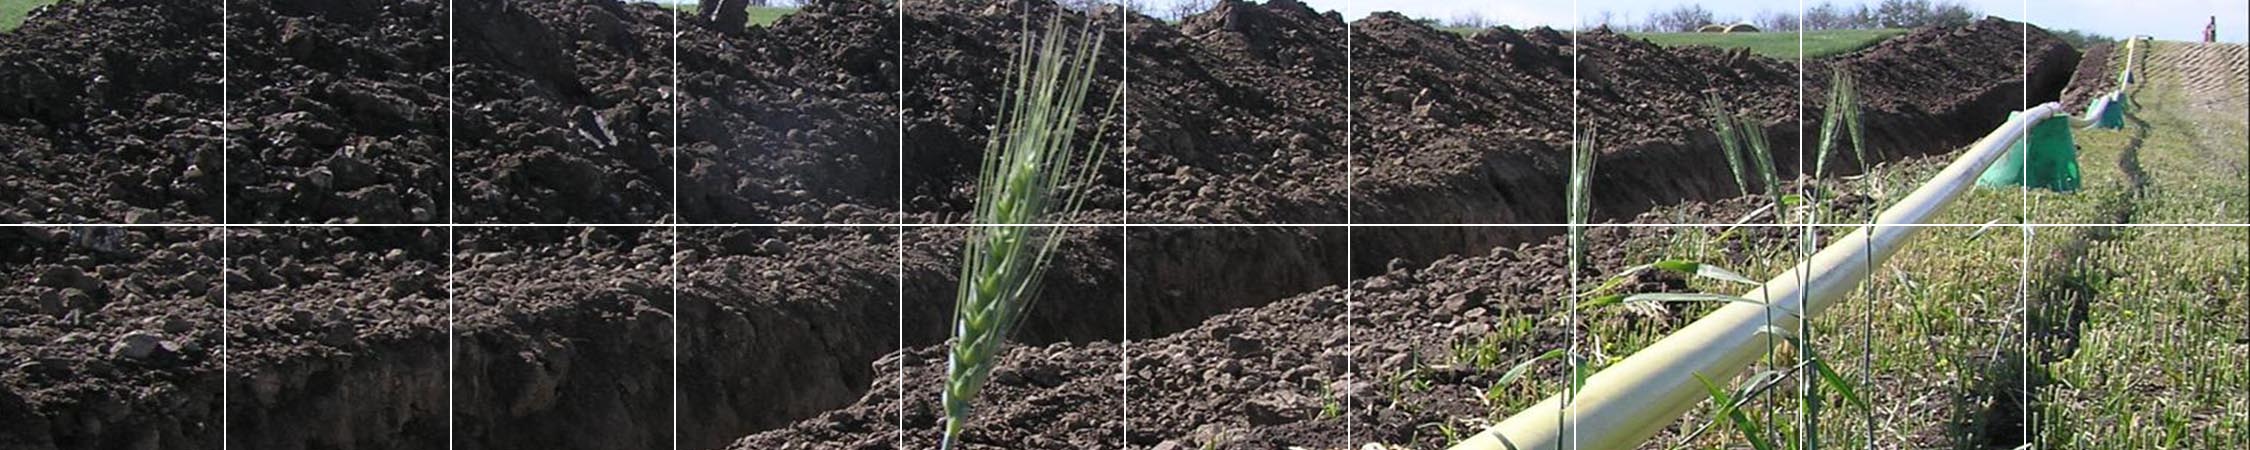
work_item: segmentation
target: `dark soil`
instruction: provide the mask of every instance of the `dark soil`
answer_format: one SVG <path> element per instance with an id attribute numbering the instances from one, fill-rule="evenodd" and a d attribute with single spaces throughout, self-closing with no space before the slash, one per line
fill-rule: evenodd
<path id="1" fill-rule="evenodd" d="M 885 2 L 850 0 L 813 3 L 771 26 L 722 31 L 685 18 L 680 21 L 680 138 L 684 156 L 678 168 L 680 220 L 689 223 L 895 223 L 900 182 L 898 30 L 896 9 Z M 665 27 L 665 22 L 626 21 L 628 27 Z M 560 25 L 566 19 L 544 15 L 541 20 Z"/>
<path id="2" fill-rule="evenodd" d="M 2064 106 L 2073 112 L 2082 111 L 2095 99 L 2117 90 L 2117 68 L 2111 67 L 2112 59 L 2117 48 L 2115 44 L 2107 43 L 2095 43 L 2086 49 L 2078 66 L 2072 75 L 2069 86 L 2064 90 L 2062 97 Z"/>
<path id="3" fill-rule="evenodd" d="M 914 449 L 935 441 L 937 392 L 963 227 L 903 227 L 628 227 L 456 228 L 397 227 L 231 229 L 222 271 L 215 232 L 159 228 L 0 228 L 0 271 L 30 287 L 0 295 L 8 347 L 0 355 L 0 448 L 217 448 L 222 407 L 235 445 L 259 448 L 436 448 L 565 449 L 835 446 L 888 448 L 902 420 Z M 583 0 L 463 3 L 455 17 L 456 80 L 447 86 L 443 2 L 234 0 L 228 219 L 236 222 L 937 223 L 966 221 L 975 165 L 1025 13 L 993 4 L 912 4 L 903 19 L 875 1 L 818 2 L 770 27 L 719 29 L 683 17 L 675 61 L 671 13 L 646 4 Z M 1664 48 L 1601 31 L 1583 35 L 1577 52 L 1554 30 L 1491 30 L 1463 38 L 1384 14 L 1352 23 L 1287 0 L 1258 5 L 1230 1 L 1175 25 L 1110 9 L 1064 20 L 1105 29 L 1099 94 L 1115 93 L 1131 68 L 1130 158 L 1103 172 L 1078 223 L 1559 223 L 1572 53 L 1584 53 L 1580 125 L 1604 135 L 1599 217 L 1648 224 L 1680 217 L 1739 217 L 1745 201 L 1699 203 L 1735 193 L 1698 109 L 1712 94 L 1768 119 L 1774 142 L 1795 142 L 1795 66 L 1738 52 Z M 1343 416 L 1354 417 L 1353 440 L 1427 440 L 1410 428 L 1430 415 L 1468 412 L 1466 389 L 1492 373 L 1444 374 L 1409 414 L 1373 385 L 1394 360 L 1503 317 L 1538 317 L 1565 279 L 1549 227 L 1181 227 L 1074 227 L 970 437 L 971 447 L 1109 448 L 1226 440 L 1228 448 L 1343 447 Z M 0 141 L 11 160 L 0 175 L 0 216 L 11 222 L 218 222 L 216 78 L 152 73 L 217 73 L 217 59 L 187 45 L 95 45 L 101 35 L 160 42 L 218 27 L 216 11 L 111 0 L 62 5 L 0 44 Z M 1859 53 L 1814 62 L 1804 77 L 1816 91 L 1835 67 L 1858 73 L 1884 160 L 1951 151 L 2022 105 L 2017 24 L 1987 21 L 1966 28 L 1921 30 Z M 2035 32 L 2033 97 L 2060 91 L 2077 54 Z M 218 375 L 220 277 L 227 280 L 227 375 Z M 1533 355 L 1558 341 L 1545 326 L 1507 351 Z M 1346 98 L 1344 32 L 1352 32 L 1358 79 Z M 1354 111 L 1347 199 L 1345 101 Z M 1600 242 L 1621 242 L 1639 231 L 1601 231 Z M 460 100 L 445 123 L 447 88 Z M 1643 214 L 1663 204 L 1687 214 Z"/>
<path id="4" fill-rule="evenodd" d="M 1560 238 L 1543 243 L 1501 247 L 1473 256 L 1450 255 L 1424 266 L 1397 260 L 1390 269 L 1342 284 L 1216 315 L 1189 329 L 1157 337 L 1135 338 L 1124 355 L 1115 341 L 1019 345 L 1004 358 L 965 441 L 967 448 L 1063 449 L 1070 448 L 1288 448 L 1347 448 L 1344 401 L 1349 396 L 1353 412 L 1352 442 L 1412 442 L 1437 446 L 1435 433 L 1416 426 L 1485 413 L 1471 389 L 1485 387 L 1508 367 L 1406 375 L 1421 359 L 1450 355 L 1451 345 L 1489 333 L 1508 318 L 1547 317 L 1562 310 L 1556 300 L 1569 286 Z M 782 428 L 744 438 L 729 448 L 777 448 L 795 443 L 824 442 L 836 448 L 888 448 L 903 419 L 907 449 L 935 447 L 944 420 L 937 404 L 944 367 L 943 346 L 912 347 L 877 361 L 869 394 L 858 402 Z M 1624 244 L 1666 236 L 1662 228 L 1596 228 L 1591 234 L 1596 253 L 1587 274 L 1611 273 L 1626 265 Z M 1534 333 L 1502 344 L 1510 359 L 1521 360 L 1567 343 L 1562 322 L 1543 320 Z M 1752 199 L 1692 206 L 1682 213 L 1739 216 L 1756 206 Z M 1734 249 L 1779 243 L 1793 231 L 1779 228 L 1750 228 Z M 1678 278 L 1649 277 L 1634 286 L 1640 292 L 1684 289 Z M 1428 391 L 1401 393 L 1393 382 L 1399 376 L 1421 376 L 1432 382 Z M 1679 310 L 1661 317 L 1618 317 L 1609 320 L 1656 320 L 1676 326 L 1693 316 Z M 1051 295 L 1047 301 L 1102 301 L 1102 297 Z M 1560 366 L 1545 367 L 1532 376 L 1558 377 Z M 1119 364 L 1129 364 L 1129 376 L 1121 380 Z M 1132 434 L 1121 435 L 1128 420 Z"/>
<path id="5" fill-rule="evenodd" d="M 352 1 L 301 2 L 230 0 L 230 55 L 229 143 L 227 164 L 228 220 L 235 223 L 445 223 L 449 211 L 445 189 L 450 175 L 446 129 L 448 87 L 443 65 L 447 56 L 444 1 L 417 0 L 384 4 Z"/>
<path id="6" fill-rule="evenodd" d="M 1798 153 L 1799 129 L 1816 134 L 1830 71 L 1847 67 L 1859 82 L 1874 162 L 1951 150 L 1981 137 L 2013 110 L 2023 108 L 2024 69 L 2017 63 L 2024 43 L 2016 23 L 1988 19 L 1959 29 L 1923 29 L 1854 53 L 1807 62 L 1804 117 L 1796 115 L 1798 76 L 1794 64 L 1735 51 L 1698 47 L 1670 49 L 1599 29 L 1578 36 L 1581 134 L 1594 136 L 1600 156 L 1594 216 L 1621 220 L 1656 206 L 1737 195 L 1705 112 L 1706 99 L 1717 98 L 1738 112 L 1767 119 L 1766 133 L 1784 179 L 1814 168 Z M 1573 53 L 1568 35 L 1549 29 L 1487 29 L 1464 38 L 1396 15 L 1379 14 L 1354 24 L 1357 45 L 1360 138 L 1353 218 L 1362 223 L 1560 223 L 1573 108 L 1569 94 Z M 2053 100 L 2078 56 L 2060 41 L 2042 32 L 2032 34 L 2032 100 Z M 1835 167 L 1855 167 L 1841 152 L 1829 162 Z"/>
<path id="7" fill-rule="evenodd" d="M 218 448 L 220 428 L 221 241 L 217 230 L 204 228 L 106 227 L 54 228 L 0 227 L 0 274 L 11 287 L 0 291 L 0 448 Z"/>
<path id="8" fill-rule="evenodd" d="M 460 33 L 455 49 L 457 97 L 453 195 L 461 204 L 453 220 L 464 223 L 662 223 L 673 213 L 674 134 L 675 102 L 682 102 L 673 75 L 672 12 L 647 2 L 560 1 L 556 2 L 459 2 L 453 25 Z"/>
<path id="9" fill-rule="evenodd" d="M 1261 5 L 1225 0 L 1209 11 L 1182 19 L 1177 26 L 1139 15 L 1130 21 L 1132 92 L 1128 100 L 1132 112 L 1128 137 L 1135 156 L 1129 160 L 1132 222 L 1142 223 L 1338 223 L 1345 219 L 1346 79 L 1345 24 L 1339 13 L 1321 13 L 1292 0 L 1274 0 Z"/>
<path id="10" fill-rule="evenodd" d="M 236 447 L 299 449 L 349 447 L 384 448 L 445 446 L 449 312 L 446 229 L 431 227 L 354 228 L 231 229 L 228 239 L 228 337 L 229 438 Z"/>
<path id="11" fill-rule="evenodd" d="M 50 8 L 11 33 L 0 34 L 0 223 L 216 223 L 220 206 L 220 13 L 215 6 L 155 0 L 89 0 L 81 7 Z"/>
<path id="12" fill-rule="evenodd" d="M 1029 17 L 1046 17 L 1053 5 L 1034 1 L 1027 12 L 991 5 L 948 3 L 908 9 L 902 30 L 890 8 L 870 2 L 822 2 L 771 26 L 722 31 L 690 19 L 679 26 L 680 48 L 670 48 L 673 16 L 659 7 L 584 0 L 468 5 L 457 25 L 454 138 L 447 142 L 444 11 L 437 3 L 281 2 L 237 0 L 232 68 L 241 76 L 233 110 L 229 219 L 237 222 L 500 223 L 666 223 L 674 211 L 693 223 L 918 223 L 963 221 L 973 199 L 974 166 L 1003 85 L 1000 75 Z M 1085 215 L 1062 219 L 1082 223 L 1335 223 L 1351 199 L 1353 220 L 1366 223 L 1555 223 L 1571 107 L 1567 98 L 1571 55 L 1583 54 L 1578 112 L 1604 152 L 1597 216 L 1617 220 L 1659 205 L 1731 195 L 1700 109 L 1710 95 L 1770 122 L 1769 139 L 1796 142 L 1795 72 L 1789 63 L 1709 48 L 1667 49 L 1597 29 L 1580 37 L 1580 50 L 1555 30 L 1490 29 L 1465 38 L 1389 14 L 1354 23 L 1361 77 L 1350 88 L 1358 136 L 1347 190 L 1343 146 L 1343 20 L 1285 0 L 1263 5 L 1229 2 L 1174 26 L 1153 20 L 1131 21 L 1130 33 L 1112 33 L 1123 14 L 1104 10 L 1059 24 L 1100 26 L 1105 44 L 1095 95 L 1116 93 L 1128 65 L 1140 87 L 1124 99 L 1133 116 L 1122 134 L 1134 157 L 1106 159 Z M 80 64 L 65 66 L 20 68 L 14 86 L 108 79 L 109 97 L 22 95 L 4 113 L 16 131 L 19 197 L 5 212 L 26 221 L 213 221 L 207 166 L 167 150 L 177 163 L 117 176 L 85 173 L 137 159 L 54 147 L 134 148 L 91 144 L 127 134 L 98 127 L 113 109 L 148 115 L 116 126 L 180 125 L 129 142 L 209 143 L 211 130 L 190 130 L 215 96 L 194 77 L 151 77 L 147 68 Z M 2002 111 L 2021 107 L 2021 68 L 2009 64 L 2016 24 L 1988 21 L 1957 30 L 1925 30 L 1861 52 L 1814 63 L 1805 77 L 1815 97 L 1832 67 L 1853 67 L 1869 102 L 1874 145 L 1887 158 L 1945 150 L 1982 134 Z M 130 19 L 129 13 L 198 16 L 116 0 L 60 9 L 73 23 L 34 18 L 7 50 L 53 56 L 87 23 L 170 37 L 202 30 L 148 29 L 194 23 Z M 2059 41 L 2034 33 L 2033 92 L 2058 91 L 2078 58 Z M 104 49 L 112 60 L 165 61 L 136 47 Z M 1776 145 L 1777 161 L 1791 173 L 1800 165 L 1794 146 Z M 892 35 L 916 47 L 900 69 Z M 1088 113 L 1113 118 L 1124 111 L 1096 104 Z M 189 61 L 169 71 L 201 73 Z M 674 162 L 674 139 L 687 157 Z"/>

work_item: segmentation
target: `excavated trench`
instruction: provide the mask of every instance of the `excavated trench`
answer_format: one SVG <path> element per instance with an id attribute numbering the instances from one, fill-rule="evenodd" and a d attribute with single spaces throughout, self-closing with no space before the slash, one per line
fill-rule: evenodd
<path id="1" fill-rule="evenodd" d="M 1118 272 L 1118 237 L 1112 229 L 1075 232 L 1066 247 L 1072 248 L 1044 289 L 1048 294 L 1019 336 L 1029 344 L 1108 341 L 1127 334 L 1138 340 L 1168 335 L 1203 323 L 1208 317 L 1340 284 L 1345 273 L 1382 273 L 1451 255 L 1476 254 L 1548 238 L 1559 229 L 1532 227 L 1364 227 L 1351 232 L 1353 260 L 1344 261 L 1343 229 L 1293 226 L 1211 227 L 1135 227 L 1131 235 L 1132 262 Z M 1525 146 L 1482 153 L 1485 162 L 1453 176 L 1418 181 L 1414 189 L 1393 188 L 1353 199 L 1386 207 L 1362 209 L 1357 219 L 1378 223 L 1478 221 L 1463 211 L 1483 211 L 1518 222 L 1560 222 L 1558 205 L 1531 193 L 1560 191 L 1552 144 L 1510 137 Z M 1604 218 L 1625 218 L 1659 205 L 1730 197 L 1727 169 L 1713 158 L 1691 156 L 1716 152 L 1709 135 L 1691 135 L 1689 144 L 1650 142 L 1605 153 L 1603 163 L 1609 196 L 1597 198 Z M 2024 103 L 2022 81 L 1977 84 L 1948 102 L 1869 112 L 1870 140 L 1885 160 L 1946 153 L 1975 140 Z M 910 232 L 906 249 L 906 345 L 912 349 L 941 341 L 952 287 L 952 253 L 958 232 Z M 2033 92 L 2048 92 L 2033 102 L 2052 100 L 2076 64 L 2076 53 L 2057 43 L 2043 42 L 2041 57 L 2034 59 Z M 801 401 L 834 407 L 879 394 L 820 388 L 822 394 L 803 397 Z M 1862 66 L 1880 67 L 1890 58 L 1926 57 L 1879 46 Z M 1120 274 L 1130 280 L 1126 330 L 1118 329 Z M 1794 125 L 1783 123 L 1767 128 L 1776 143 L 1794 135 Z M 855 366 L 844 378 L 861 386 L 877 381 Z M 866 304 L 885 304 L 892 294 L 878 289 Z M 1776 153 L 1782 167 L 1794 167 L 1794 153 Z M 1914 100 L 1876 97 L 1872 103 L 1898 105 Z M 782 413 L 775 425 L 810 417 Z M 857 361 L 872 361 L 885 350 L 869 350 Z M 1863 79 L 1875 78 L 1879 70 L 1865 67 Z M 893 325 L 878 321 L 872 329 Z"/>
<path id="2" fill-rule="evenodd" d="M 942 343 L 951 309 L 960 228 L 907 226 L 902 234 L 890 228 L 682 228 L 675 262 L 665 228 L 464 230 L 450 262 L 436 229 L 289 231 L 230 236 L 239 259 L 184 270 L 234 281 L 235 354 L 223 381 L 213 358 L 189 359 L 142 395 L 71 400 L 71 383 L 14 368 L 0 397 L 13 437 L 3 448 L 217 448 L 219 408 L 228 414 L 232 444 L 256 448 L 434 448 L 528 448 L 714 448 L 880 395 L 886 357 Z M 1158 110 L 1128 133 L 1151 163 L 1133 168 L 1130 212 L 1181 226 L 1073 229 L 1019 341 L 1096 346 L 1175 335 L 1222 316 L 1307 293 L 1335 291 L 1349 278 L 1545 240 L 1559 230 L 1533 227 L 1431 227 L 1191 226 L 1195 223 L 1334 222 L 1348 208 L 1361 223 L 1559 223 L 1568 105 L 1553 102 L 1574 51 L 1551 30 L 1499 30 L 1461 38 L 1384 15 L 1350 24 L 1285 0 L 1262 5 L 1229 2 L 1174 27 L 1141 16 L 1134 19 L 1135 77 L 1177 78 L 1182 92 L 1129 98 L 1136 110 Z M 1795 106 L 1759 94 L 1795 90 L 1795 69 L 1781 62 L 1704 49 L 1670 50 L 1615 35 L 1592 33 L 1586 50 L 1606 94 L 1591 97 L 1584 113 L 1624 145 L 1603 144 L 1597 217 L 1625 221 L 1656 206 L 1731 197 L 1730 176 L 1710 135 L 1687 124 L 1634 125 L 1697 116 L 1696 101 L 1635 102 L 1616 91 L 1669 99 L 1741 94 L 1745 110 L 1777 119 L 1764 130 L 1774 143 L 1796 142 Z M 1862 79 L 1871 142 L 1885 161 L 1950 151 L 1980 136 L 2023 102 L 2021 79 L 1945 73 L 1995 61 L 2021 50 L 2007 23 L 1986 22 L 1965 30 L 1922 30 L 1861 52 L 1812 63 L 1807 80 L 1846 66 Z M 894 145 L 854 126 L 889 126 L 825 111 L 815 126 L 747 113 L 725 117 L 775 129 L 748 142 L 698 142 L 689 158 L 772 140 L 838 143 L 860 149 L 840 162 L 804 161 L 813 153 L 783 152 L 769 166 L 702 168 L 681 180 L 711 218 L 787 220 L 802 212 L 854 219 L 880 218 L 881 189 L 832 186 L 714 202 L 762 171 L 888 166 L 878 149 Z M 697 38 L 740 46 L 805 39 L 827 47 L 819 63 L 852 68 L 836 86 L 693 105 L 697 108 L 742 108 L 802 95 L 832 111 L 876 112 L 893 99 L 861 84 L 891 74 L 875 52 L 806 31 L 895 20 L 881 9 L 846 2 L 809 8 L 802 23 Z M 910 58 L 908 88 L 996 89 L 972 75 L 1005 56 L 978 40 L 1013 26 L 978 7 L 911 13 L 907 33 L 959 48 L 966 59 Z M 593 34 L 618 27 L 646 35 L 662 13 L 540 7 L 511 12 L 514 26 Z M 1375 66 L 1363 82 L 1357 168 L 1344 166 L 1342 33 L 1361 33 L 1362 51 L 1411 63 Z M 942 162 L 909 166 L 909 222 L 940 221 L 961 211 L 963 176 Z M 974 149 L 976 108 L 945 109 L 910 95 L 911 135 L 955 139 L 944 148 Z M 2078 55 L 2039 32 L 2029 84 L 2034 93 L 2060 92 Z M 662 192 L 632 175 L 661 160 L 620 155 L 576 167 L 639 197 Z M 72 239 L 25 238 L 9 246 L 27 272 L 86 248 Z M 570 177 L 502 175 L 476 188 L 514 196 L 575 195 L 540 183 L 567 183 Z M 1684 60 L 1724 77 L 1677 80 L 1634 69 L 1654 58 Z M 29 350 L 68 375 L 105 359 L 75 350 Z M 174 233 L 133 248 L 214 247 L 215 239 Z M 613 91 L 594 82 L 571 90 L 568 102 L 610 103 Z M 181 355 L 214 354 L 216 334 L 184 333 L 165 342 L 201 345 Z M 574 76 L 569 70 L 501 67 L 549 82 Z M 768 94 L 784 72 L 735 74 Z M 656 212 L 604 207 L 587 218 L 637 219 Z M 837 422 L 837 437 L 888 427 L 886 422 Z M 502 105 L 534 112 L 493 119 L 539 121 L 549 106 Z M 422 173 L 428 165 L 379 163 L 369 170 Z M 1492 74 L 1487 78 L 1428 75 L 1432 67 Z M 86 331 L 100 336 L 140 326 L 123 320 Z M 1793 149 L 1775 150 L 1786 177 L 1798 164 Z M 1344 178 L 1317 172 L 1364 171 L 1345 197 Z M 1454 103 L 1416 93 L 1434 91 L 1485 101 Z M 1112 222 L 1118 211 L 1096 209 L 1080 221 Z M 503 219 L 546 213 L 493 209 L 484 214 Z M 393 202 L 403 214 L 427 198 L 411 196 Z M 176 294 L 190 308 L 212 308 L 191 294 Z M 399 172 L 379 179 L 427 181 Z M 619 52 L 639 62 L 658 53 Z M 604 68 L 575 77 L 616 77 Z"/>

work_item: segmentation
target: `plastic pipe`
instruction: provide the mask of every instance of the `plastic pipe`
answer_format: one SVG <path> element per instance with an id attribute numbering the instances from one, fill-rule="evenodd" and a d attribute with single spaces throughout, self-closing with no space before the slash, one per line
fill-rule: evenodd
<path id="1" fill-rule="evenodd" d="M 1564 394 L 1555 395 L 1450 448 L 1455 450 L 1614 449 L 1635 447 L 1662 430 L 1709 395 L 1695 375 L 1715 380 L 1731 380 L 1767 350 L 1767 338 L 1759 335 L 1772 324 L 1794 324 L 1799 314 L 1816 315 L 1848 294 L 1922 229 L 1917 226 L 1887 226 L 1920 224 L 1932 218 L 1974 185 L 1977 177 L 2029 131 L 2030 126 L 2058 113 L 2062 105 L 2048 102 L 2019 114 L 1980 140 L 1938 174 L 1879 215 L 1875 224 L 1841 237 L 1803 263 L 1741 296 L 1763 304 L 1730 303 L 1589 378 L 1565 411 Z M 1781 326 L 1783 332 L 1793 332 L 1795 327 Z"/>
<path id="2" fill-rule="evenodd" d="M 2114 98 L 2114 94 L 2101 96 L 2091 103 L 2084 114 L 2082 127 L 2086 129 L 2100 128 L 2102 118 L 2111 106 L 2111 99 Z"/>
<path id="3" fill-rule="evenodd" d="M 2124 86 L 2133 84 L 2135 80 L 2135 75 L 2134 70 L 2136 65 L 2137 45 L 2141 38 L 2137 36 L 2127 37 L 2127 49 L 2128 51 L 2126 64 L 2119 77 L 2120 85 L 2120 90 Z"/>

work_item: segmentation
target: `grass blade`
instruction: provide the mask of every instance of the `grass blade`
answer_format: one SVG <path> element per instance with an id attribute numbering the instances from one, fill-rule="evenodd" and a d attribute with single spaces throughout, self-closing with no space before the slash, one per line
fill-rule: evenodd
<path id="1" fill-rule="evenodd" d="M 1811 365 L 1816 371 L 1826 386 L 1838 391 L 1849 403 L 1863 411 L 1871 411 L 1870 406 L 1842 376 L 1830 368 L 1821 358 L 1813 354 L 1810 348 L 1799 346 L 1800 351 L 1805 352 L 1810 359 Z"/>
<path id="2" fill-rule="evenodd" d="M 1739 296 L 1703 293 L 1646 293 L 1633 295 L 1623 298 L 1622 303 L 1641 303 L 1645 302 L 1660 303 L 1693 302 L 1713 302 L 1740 303 L 1758 305 L 1764 305 L 1764 302 Z"/>
<path id="3" fill-rule="evenodd" d="M 1761 427 L 1741 411 L 1735 397 L 1700 373 L 1696 373 L 1695 377 L 1707 390 L 1718 410 L 1715 415 L 1724 417 L 1731 422 L 1757 450 L 1773 450 L 1771 444 L 1763 439 L 1764 433 Z"/>
<path id="4" fill-rule="evenodd" d="M 1554 349 L 1528 360 L 1519 363 L 1512 367 L 1496 380 L 1492 386 L 1496 387 L 1509 385 L 1527 373 L 1530 368 L 1543 361 L 1563 356 L 1567 352 L 1563 349 Z"/>
<path id="5" fill-rule="evenodd" d="M 1684 275 L 1706 278 L 1755 286 L 1762 284 L 1734 271 L 1716 265 L 1681 259 L 1659 261 L 1642 267 L 1652 267 Z"/>
<path id="6" fill-rule="evenodd" d="M 1793 333 L 1787 333 L 1777 326 L 1769 326 L 1762 329 L 1762 333 L 1783 338 L 1794 349 L 1802 355 L 1803 365 L 1809 366 L 1824 385 L 1837 391 L 1849 403 L 1863 411 L 1870 410 L 1869 404 L 1859 395 L 1854 387 L 1838 373 L 1826 364 L 1824 359 L 1800 337 Z"/>
<path id="7" fill-rule="evenodd" d="M 1623 303 L 1628 296 L 1627 294 L 1610 294 L 1590 298 L 1579 303 L 1578 310 L 1586 310 L 1609 306 Z"/>
<path id="8" fill-rule="evenodd" d="M 1716 265 L 1708 264 L 1698 264 L 1694 275 L 1701 277 L 1755 286 L 1763 284 L 1743 275 Z"/>

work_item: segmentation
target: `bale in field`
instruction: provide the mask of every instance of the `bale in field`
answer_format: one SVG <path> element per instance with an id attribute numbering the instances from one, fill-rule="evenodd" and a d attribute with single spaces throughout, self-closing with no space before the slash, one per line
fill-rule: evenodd
<path id="1" fill-rule="evenodd" d="M 1746 23 L 1739 23 L 1734 25 L 1726 26 L 1722 32 L 1725 33 L 1752 32 L 1762 31 L 1753 25 Z"/>

